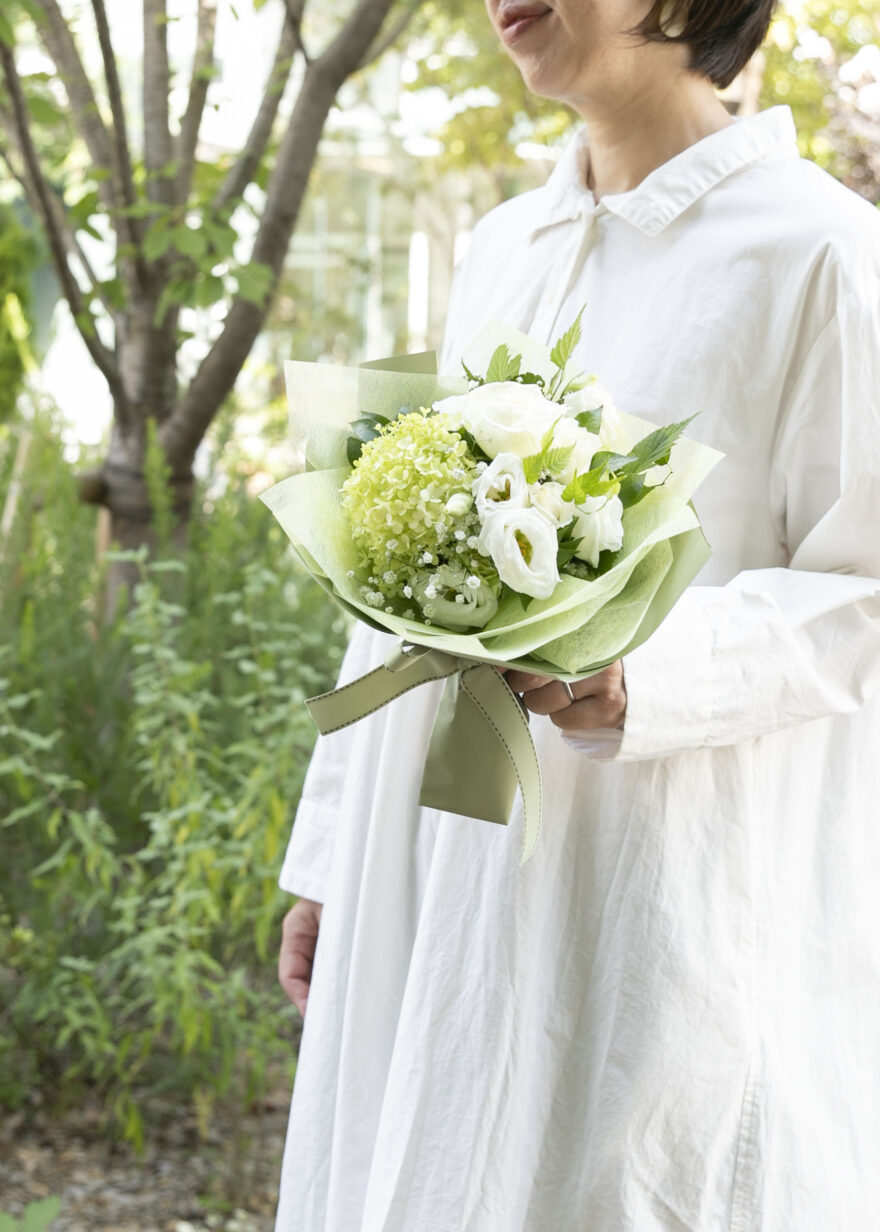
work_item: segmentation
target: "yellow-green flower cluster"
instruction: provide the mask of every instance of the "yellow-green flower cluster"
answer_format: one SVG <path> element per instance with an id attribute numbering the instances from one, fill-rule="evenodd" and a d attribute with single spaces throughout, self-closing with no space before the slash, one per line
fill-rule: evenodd
<path id="1" fill-rule="evenodd" d="M 472 497 L 473 482 L 482 467 L 473 457 L 465 440 L 444 415 L 420 411 L 397 416 L 377 437 L 366 444 L 342 488 L 342 503 L 350 518 L 355 543 L 361 553 L 366 579 L 362 589 L 368 604 L 414 616 L 426 584 L 434 598 L 431 576 L 445 566 L 454 565 L 454 575 L 444 570 L 444 580 L 461 575 L 462 587 L 476 585 L 475 578 L 497 584 L 497 575 L 489 560 L 476 549 L 481 524 Z"/>

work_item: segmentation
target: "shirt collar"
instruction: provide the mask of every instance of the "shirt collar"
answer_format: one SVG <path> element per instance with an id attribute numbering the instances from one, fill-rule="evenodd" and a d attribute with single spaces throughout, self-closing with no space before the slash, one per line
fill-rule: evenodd
<path id="1" fill-rule="evenodd" d="M 714 186 L 738 170 L 768 155 L 779 153 L 798 156 L 796 132 L 790 106 L 778 105 L 750 116 L 736 118 L 735 122 L 698 141 L 654 170 L 637 187 L 622 193 L 605 195 L 596 202 L 585 181 L 588 152 L 587 126 L 582 125 L 565 146 L 559 161 L 542 189 L 538 190 L 538 208 L 531 227 L 531 234 L 558 223 L 579 218 L 603 208 L 626 220 L 649 235 L 657 234 Z"/>

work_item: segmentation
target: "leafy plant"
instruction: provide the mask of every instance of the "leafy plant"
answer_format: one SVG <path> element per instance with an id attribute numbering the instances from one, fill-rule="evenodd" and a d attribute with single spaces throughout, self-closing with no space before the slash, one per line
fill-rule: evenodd
<path id="1" fill-rule="evenodd" d="M 228 457 L 226 490 L 201 493 L 182 556 L 166 550 L 149 562 L 144 550 L 127 554 L 138 578 L 129 612 L 100 627 L 94 616 L 107 563 L 94 564 L 94 529 L 56 444 L 57 429 L 47 411 L 37 416 L 25 487 L 32 498 L 14 525 L 12 550 L 0 565 L 0 797 L 0 1104 L 15 1108 L 35 1085 L 50 1099 L 76 1102 L 87 1087 L 103 1095 L 106 1123 L 138 1146 L 145 1140 L 152 1100 L 171 1090 L 190 1099 L 205 1130 L 217 1098 L 248 1100 L 263 1088 L 269 1067 L 291 1064 L 292 1011 L 276 987 L 272 952 L 287 896 L 277 887 L 277 876 L 314 734 L 301 700 L 333 682 L 346 628 L 317 587 L 297 572 L 275 523 L 236 475 L 239 459 Z M 149 481 L 160 504 L 163 479 L 158 467 Z"/>
<path id="2" fill-rule="evenodd" d="M 48 1232 L 60 1209 L 60 1198 L 54 1195 L 43 1199 L 29 1203 L 20 1219 L 0 1211 L 0 1232 Z"/>

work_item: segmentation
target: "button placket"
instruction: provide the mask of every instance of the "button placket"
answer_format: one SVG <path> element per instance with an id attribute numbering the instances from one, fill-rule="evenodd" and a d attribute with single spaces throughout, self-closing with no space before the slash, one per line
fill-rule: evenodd
<path id="1" fill-rule="evenodd" d="M 582 264 L 595 241 L 596 231 L 596 219 L 603 208 L 601 204 L 592 208 L 582 206 L 570 219 L 572 225 L 572 236 L 548 274 L 528 333 L 537 340 L 549 346 L 557 327 L 557 320 L 564 301 Z"/>

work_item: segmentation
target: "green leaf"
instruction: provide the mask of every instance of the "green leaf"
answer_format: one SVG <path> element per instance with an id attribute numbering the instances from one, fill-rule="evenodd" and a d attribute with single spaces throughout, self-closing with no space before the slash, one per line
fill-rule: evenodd
<path id="1" fill-rule="evenodd" d="M 349 464 L 353 466 L 360 457 L 363 447 L 363 442 L 353 436 L 349 436 L 346 443 L 346 454 Z"/>
<path id="2" fill-rule="evenodd" d="M 575 417 L 578 425 L 593 434 L 598 434 L 602 425 L 602 419 L 603 407 L 600 405 L 599 407 L 581 412 Z"/>
<path id="3" fill-rule="evenodd" d="M 10 48 L 14 46 L 14 35 L 12 27 L 5 17 L 0 12 L 0 40 Z M 0 1232 L 3 1232 L 2 1227 L 0 1223 Z M 13 1228 L 17 1225 L 13 1224 Z"/>
<path id="4" fill-rule="evenodd" d="M 545 452 L 543 460 L 543 468 L 553 473 L 557 473 L 564 470 L 569 461 L 574 450 L 574 444 L 567 446 L 562 446 L 550 449 Z"/>
<path id="5" fill-rule="evenodd" d="M 571 379 L 559 395 L 561 401 L 570 393 L 577 392 L 586 387 L 589 382 L 589 379 L 583 372 L 577 376 Z"/>
<path id="6" fill-rule="evenodd" d="M 574 522 L 571 523 L 557 530 L 558 542 L 557 565 L 560 569 L 565 567 L 572 559 L 578 547 L 580 541 L 574 532 Z"/>
<path id="7" fill-rule="evenodd" d="M 526 482 L 530 484 L 536 482 L 540 476 L 543 469 L 544 459 L 544 453 L 542 452 L 527 457 L 523 459 L 523 466 Z"/>
<path id="8" fill-rule="evenodd" d="M 113 307 L 120 310 L 124 309 L 127 303 L 127 288 L 123 280 L 117 277 L 99 281 L 98 287 L 106 301 Z"/>
<path id="9" fill-rule="evenodd" d="M 379 436 L 380 434 L 379 428 L 372 417 L 364 416 L 352 422 L 350 426 L 351 435 L 363 443 L 365 443 Z"/>
<path id="10" fill-rule="evenodd" d="M 64 125 L 66 118 L 65 112 L 54 104 L 50 99 L 40 95 L 32 95 L 27 99 L 28 110 L 37 124 L 57 128 Z"/>
<path id="11" fill-rule="evenodd" d="M 484 378 L 477 376 L 469 370 L 463 359 L 462 361 L 462 365 L 466 378 L 469 382 L 473 382 L 478 385 L 482 385 L 486 383 Z"/>
<path id="12" fill-rule="evenodd" d="M 160 327 L 169 308 L 173 305 L 185 302 L 189 297 L 192 290 L 192 281 L 188 279 L 173 278 L 164 284 L 154 315 L 154 327 Z"/>
<path id="13" fill-rule="evenodd" d="M 645 483 L 643 474 L 624 475 L 620 484 L 619 496 L 624 508 L 629 508 L 636 504 L 652 490 Z"/>
<path id="14" fill-rule="evenodd" d="M 513 380 L 520 373 L 521 355 L 512 356 L 506 344 L 501 344 L 492 355 L 486 377 L 486 383 L 503 382 Z"/>
<path id="15" fill-rule="evenodd" d="M 144 257 L 148 261 L 154 261 L 164 256 L 170 248 L 173 242 L 172 233 L 168 228 L 166 219 L 160 217 L 148 229 L 143 238 L 142 248 Z"/>
<path id="16" fill-rule="evenodd" d="M 491 461 L 488 454 L 483 450 L 469 430 L 463 427 L 458 427 L 456 431 L 466 443 L 473 457 L 478 461 Z"/>
<path id="17" fill-rule="evenodd" d="M 589 471 L 576 476 L 567 486 L 563 492 L 562 499 L 566 501 L 572 501 L 576 504 L 580 504 L 588 497 L 600 496 L 615 492 L 619 486 L 618 480 L 608 470 L 604 464 L 600 463 Z"/>
<path id="18" fill-rule="evenodd" d="M 545 455 L 552 445 L 555 429 L 560 419 L 556 419 L 553 423 L 547 430 L 544 435 L 541 442 L 541 453 Z"/>
<path id="19" fill-rule="evenodd" d="M 204 308 L 208 307 L 222 299 L 225 294 L 225 286 L 222 278 L 213 274 L 195 279 L 193 299 L 196 307 Z"/>
<path id="20" fill-rule="evenodd" d="M 573 323 L 565 333 L 557 340 L 551 351 L 551 360 L 560 370 L 565 368 L 574 351 L 581 337 L 581 319 L 585 308 L 585 304 L 579 312 Z"/>
<path id="21" fill-rule="evenodd" d="M 669 460 L 671 449 L 681 434 L 697 415 L 694 415 L 685 420 L 662 427 L 650 433 L 632 447 L 632 460 L 624 469 L 629 473 L 637 473 L 648 469 L 656 465 L 665 465 Z"/>
<path id="22" fill-rule="evenodd" d="M 207 253 L 207 241 L 205 236 L 199 231 L 183 224 L 173 228 L 170 234 L 172 242 L 178 251 L 183 255 L 197 261 Z"/>
<path id="23" fill-rule="evenodd" d="M 252 262 L 241 267 L 235 271 L 239 293 L 246 301 L 254 303 L 263 308 L 271 292 L 274 280 L 274 274 L 270 266 L 257 262 Z"/>
<path id="24" fill-rule="evenodd" d="M 220 223 L 206 219 L 202 222 L 202 229 L 213 255 L 220 260 L 227 260 L 233 256 L 237 236 L 235 230 L 227 223 Z"/>
<path id="25" fill-rule="evenodd" d="M 69 206 L 68 213 L 71 221 L 75 228 L 82 229 L 87 225 L 90 218 L 99 210 L 99 200 L 97 191 L 93 190 L 86 193 L 75 202 Z"/>
<path id="26" fill-rule="evenodd" d="M 29 1203 L 25 1210 L 21 1225 L 21 1232 L 46 1232 L 58 1214 L 60 1207 L 60 1199 L 56 1194 L 41 1200 Z"/>
<path id="27" fill-rule="evenodd" d="M 0 1232 L 19 1232 L 20 1227 L 19 1222 L 7 1214 L 0 1212 Z M 7 27 L 4 18 L 0 14 L 0 41 L 11 43 L 11 32 L 8 41 L 4 32 Z"/>
<path id="28" fill-rule="evenodd" d="M 596 453 L 591 460 L 591 470 L 601 466 L 610 471 L 616 473 L 626 471 L 635 460 L 635 454 L 620 455 L 612 451 L 604 450 Z"/>

